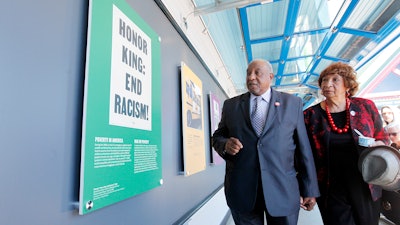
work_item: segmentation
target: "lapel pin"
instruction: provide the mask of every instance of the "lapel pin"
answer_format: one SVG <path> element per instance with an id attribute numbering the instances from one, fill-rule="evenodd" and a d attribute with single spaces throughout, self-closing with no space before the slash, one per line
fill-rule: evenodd
<path id="1" fill-rule="evenodd" d="M 280 102 L 275 102 L 275 106 L 277 107 L 280 106 Z"/>

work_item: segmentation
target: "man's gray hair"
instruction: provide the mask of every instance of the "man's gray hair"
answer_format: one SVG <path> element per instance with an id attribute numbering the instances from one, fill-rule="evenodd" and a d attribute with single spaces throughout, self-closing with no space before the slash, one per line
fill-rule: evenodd
<path id="1" fill-rule="evenodd" d="M 400 131 L 400 123 L 396 121 L 391 123 L 390 123 L 386 126 L 384 128 L 385 132 L 388 133 L 388 129 L 390 128 L 394 128 L 398 131 Z"/>
<path id="2" fill-rule="evenodd" d="M 267 67 L 270 72 L 271 73 L 275 72 L 273 70 L 272 64 L 267 60 L 263 59 L 255 59 L 251 61 L 250 64 L 253 62 L 257 62 L 256 61 L 265 63 Z"/>

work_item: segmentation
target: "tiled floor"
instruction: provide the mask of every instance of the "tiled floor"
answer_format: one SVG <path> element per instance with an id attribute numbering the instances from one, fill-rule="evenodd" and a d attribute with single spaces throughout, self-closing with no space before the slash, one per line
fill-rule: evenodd
<path id="1" fill-rule="evenodd" d="M 319 211 L 318 207 L 317 207 L 313 209 L 315 210 L 310 211 L 306 211 L 301 209 L 299 216 L 299 218 L 298 225 L 323 225 L 323 224 Z M 396 225 L 387 220 L 383 217 L 382 217 L 379 223 L 379 225 Z M 233 220 L 231 216 L 227 221 L 226 225 L 235 225 Z M 265 224 L 267 225 L 266 221 Z"/>
<path id="2" fill-rule="evenodd" d="M 323 225 L 321 217 L 319 213 L 319 211 L 318 207 L 316 207 L 311 211 L 306 211 L 301 209 L 299 216 L 298 225 Z M 226 225 L 235 225 L 233 220 L 231 216 L 227 221 Z M 266 221 L 265 224 L 267 224 Z"/>

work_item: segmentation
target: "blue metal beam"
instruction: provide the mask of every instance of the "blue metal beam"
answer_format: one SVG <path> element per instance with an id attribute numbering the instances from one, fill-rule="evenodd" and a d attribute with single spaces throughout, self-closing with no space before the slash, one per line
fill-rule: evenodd
<path id="1" fill-rule="evenodd" d="M 338 62 L 339 61 L 343 62 L 347 62 L 351 61 L 349 59 L 345 59 L 331 56 L 325 55 L 321 56 L 321 59 L 326 59 L 326 60 Z"/>
<path id="2" fill-rule="evenodd" d="M 340 32 L 345 33 L 351 34 L 352 35 L 361 36 L 372 39 L 375 38 L 376 38 L 377 34 L 376 32 L 367 31 L 358 29 L 354 29 L 348 28 L 342 27 L 344 28 L 341 28 Z"/>
<path id="3" fill-rule="evenodd" d="M 280 57 L 280 62 L 278 68 L 277 74 L 283 74 L 286 62 L 286 58 L 288 57 L 289 50 L 290 48 L 291 38 L 294 32 L 297 18 L 300 7 L 300 0 L 290 0 L 289 3 L 284 32 L 285 41 L 282 42 L 282 45 Z M 281 80 L 278 76 L 275 84 L 278 85 L 280 84 Z"/>
<path id="4" fill-rule="evenodd" d="M 351 14 L 354 10 L 359 1 L 360 0 L 353 0 L 346 9 L 343 15 L 339 20 L 340 21 L 335 21 L 332 25 L 332 30 L 329 31 L 322 42 L 313 61 L 310 65 L 311 67 L 310 66 L 308 70 L 311 74 L 316 69 L 321 59 L 325 54 L 331 45 L 338 34 L 341 30 L 343 26 L 350 16 Z M 307 80 L 306 78 L 305 83 Z"/>
<path id="5" fill-rule="evenodd" d="M 271 36 L 269 37 L 256 39 L 250 40 L 250 44 L 258 44 L 268 42 L 276 41 L 280 40 L 284 40 L 286 35 L 279 35 L 275 36 Z M 313 35 L 323 33 L 325 33 L 331 29 L 327 28 L 323 28 L 321 29 L 317 29 L 309 31 L 299 32 L 297 32 L 292 34 L 292 38 L 308 35 Z"/>
<path id="6" fill-rule="evenodd" d="M 267 38 L 263 38 L 250 40 L 250 44 L 252 45 L 254 44 L 258 44 L 262 43 L 271 42 L 275 41 L 284 40 L 284 36 L 283 35 L 279 35 L 277 36 L 271 36 Z"/>
<path id="7" fill-rule="evenodd" d="M 240 21 L 241 21 L 243 36 L 245 47 L 246 52 L 247 54 L 247 58 L 248 62 L 252 61 L 253 60 L 253 56 L 251 46 L 250 34 L 247 16 L 247 7 L 244 7 L 239 9 Z"/>
<path id="8" fill-rule="evenodd" d="M 379 43 L 390 36 L 394 31 L 400 27 L 400 20 L 396 18 L 400 15 L 399 11 L 394 17 L 385 24 L 378 32 L 376 36 L 372 41 L 371 39 L 372 42 Z M 383 45 L 376 51 L 371 55 L 368 55 L 368 57 L 364 62 L 360 64 L 355 68 L 356 70 L 362 67 L 372 59 L 377 56 L 380 52 L 388 46 L 394 41 L 399 38 L 400 38 L 400 32 L 398 32 L 397 35 L 395 34 L 392 39 L 388 40 L 386 44 Z M 364 57 L 360 56 L 357 59 L 361 61 Z"/>

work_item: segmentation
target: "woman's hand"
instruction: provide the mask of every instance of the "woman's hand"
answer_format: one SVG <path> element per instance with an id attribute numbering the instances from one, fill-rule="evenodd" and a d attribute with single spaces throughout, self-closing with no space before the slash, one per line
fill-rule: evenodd
<path id="1" fill-rule="evenodd" d="M 316 198 L 314 197 L 305 197 L 303 200 L 303 197 L 300 197 L 300 207 L 304 209 L 304 210 L 311 211 L 316 204 Z"/>
<path id="2" fill-rule="evenodd" d="M 379 140 L 377 141 L 376 141 L 369 146 L 370 147 L 382 145 L 386 145 L 385 144 L 383 141 Z"/>

